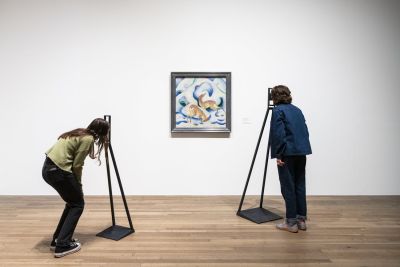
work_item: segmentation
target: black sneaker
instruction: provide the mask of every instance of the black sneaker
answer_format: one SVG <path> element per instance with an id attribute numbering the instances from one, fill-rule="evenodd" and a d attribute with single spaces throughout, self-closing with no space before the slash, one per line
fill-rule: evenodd
<path id="1" fill-rule="evenodd" d="M 58 247 L 56 246 L 54 255 L 56 258 L 60 258 L 73 253 L 78 252 L 81 248 L 81 244 L 77 242 L 70 242 L 68 246 L 64 247 Z"/>
<path id="2" fill-rule="evenodd" d="M 56 239 L 52 240 L 52 241 L 50 245 L 50 250 L 53 251 L 55 250 L 56 246 L 57 239 Z M 71 242 L 79 242 L 79 240 L 75 238 L 73 238 L 72 237 Z"/>

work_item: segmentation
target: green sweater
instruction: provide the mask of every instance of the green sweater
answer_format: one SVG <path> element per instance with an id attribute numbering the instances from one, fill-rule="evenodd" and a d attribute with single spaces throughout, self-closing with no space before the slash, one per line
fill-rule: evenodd
<path id="1" fill-rule="evenodd" d="M 46 152 L 47 157 L 48 157 L 60 168 L 65 171 L 73 173 L 79 182 L 81 184 L 82 170 L 85 159 L 94 144 L 94 140 L 93 136 L 89 135 L 74 137 L 69 137 L 65 139 L 61 138 Z"/>

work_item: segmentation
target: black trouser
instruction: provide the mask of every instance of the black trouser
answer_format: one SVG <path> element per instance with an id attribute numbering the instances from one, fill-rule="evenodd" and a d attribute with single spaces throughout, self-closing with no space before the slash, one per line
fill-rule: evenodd
<path id="1" fill-rule="evenodd" d="M 286 209 L 286 216 L 289 224 L 293 224 L 298 220 L 295 218 L 306 218 L 307 214 L 306 192 L 305 173 L 306 160 L 306 156 L 285 156 L 282 160 L 286 163 L 282 166 L 278 166 L 278 170 L 281 187 L 281 192 L 283 197 L 285 201 Z"/>
<path id="2" fill-rule="evenodd" d="M 58 167 L 47 157 L 43 166 L 42 173 L 43 179 L 56 190 L 61 197 L 66 203 L 65 208 L 53 236 L 53 239 L 57 239 L 57 247 L 67 246 L 71 240 L 75 229 L 84 208 L 84 199 L 81 185 L 77 180 L 73 174 L 63 170 Z"/>

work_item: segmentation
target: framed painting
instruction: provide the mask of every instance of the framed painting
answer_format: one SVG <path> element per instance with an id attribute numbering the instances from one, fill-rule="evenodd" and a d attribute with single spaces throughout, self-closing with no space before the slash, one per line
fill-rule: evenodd
<path id="1" fill-rule="evenodd" d="M 171 132 L 222 132 L 227 133 L 231 132 L 231 72 L 171 72 Z"/>

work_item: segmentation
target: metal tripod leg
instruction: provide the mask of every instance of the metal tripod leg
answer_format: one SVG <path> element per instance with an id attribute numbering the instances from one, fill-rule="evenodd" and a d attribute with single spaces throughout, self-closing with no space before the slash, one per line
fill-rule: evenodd
<path id="1" fill-rule="evenodd" d="M 105 151 L 106 166 L 107 172 L 107 176 L 109 191 L 109 196 L 111 209 L 112 223 L 113 227 L 115 224 L 115 218 L 114 207 L 113 198 L 112 187 L 110 171 L 109 160 L 109 156 L 107 147 L 106 146 Z"/>
<path id="2" fill-rule="evenodd" d="M 130 228 L 134 233 L 134 230 L 130 214 L 125 196 L 119 173 L 116 162 L 111 144 L 110 145 L 110 151 L 113 164 L 117 178 L 120 190 L 124 205 L 126 213 L 130 227 Z"/>
<path id="3" fill-rule="evenodd" d="M 238 216 L 240 212 L 241 212 L 241 210 L 244 200 L 248 186 L 252 172 L 257 154 L 258 153 L 259 145 L 260 145 L 264 130 L 268 116 L 269 112 L 269 109 L 267 109 L 263 122 L 261 130 L 259 136 L 254 154 L 252 160 L 250 168 L 246 182 L 245 186 L 240 203 L 237 213 Z"/>
<path id="4" fill-rule="evenodd" d="M 261 193 L 260 203 L 260 207 L 261 209 L 263 205 L 264 193 L 265 189 L 266 177 L 268 165 L 269 158 L 270 146 L 269 137 L 268 140 L 268 144 L 265 163 L 264 169 L 263 180 L 262 190 Z"/>

